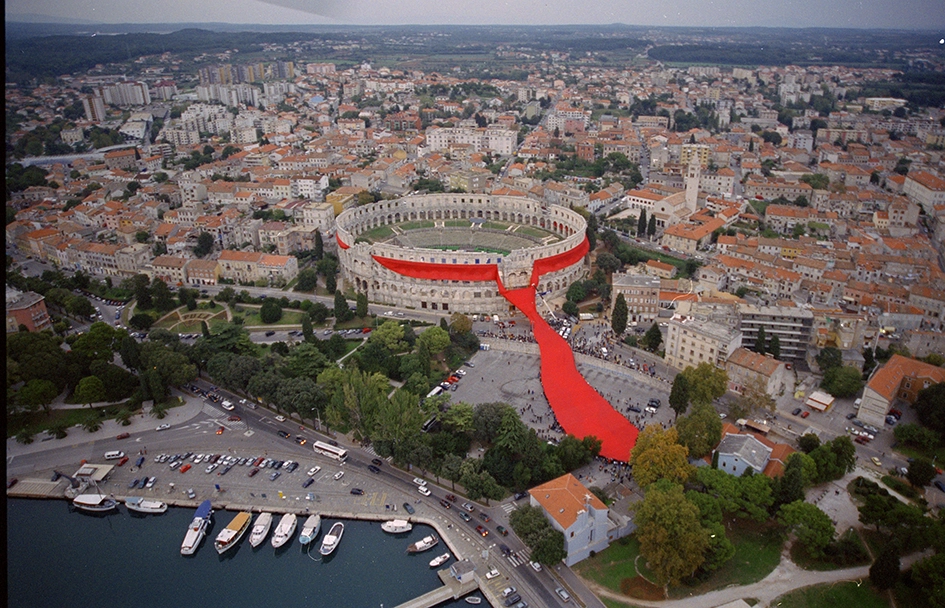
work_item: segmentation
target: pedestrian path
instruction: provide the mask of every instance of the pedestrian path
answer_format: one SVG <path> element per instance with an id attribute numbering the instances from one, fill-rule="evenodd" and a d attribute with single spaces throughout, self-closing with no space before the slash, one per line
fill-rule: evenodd
<path id="1" fill-rule="evenodd" d="M 525 548 L 514 553 L 508 556 L 507 555 L 507 559 L 512 566 L 513 567 L 517 567 L 529 561 L 530 548 Z"/>
<path id="2" fill-rule="evenodd" d="M 511 514 L 511 512 L 517 509 L 517 505 L 513 502 L 510 502 L 505 504 L 501 505 L 501 509 L 507 514 Z"/>

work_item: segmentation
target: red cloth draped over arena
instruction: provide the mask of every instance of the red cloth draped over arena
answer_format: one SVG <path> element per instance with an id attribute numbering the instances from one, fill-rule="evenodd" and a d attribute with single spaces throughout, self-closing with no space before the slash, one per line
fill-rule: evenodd
<path id="1" fill-rule="evenodd" d="M 539 314 L 535 305 L 536 287 L 541 275 L 565 268 L 581 260 L 590 248 L 586 239 L 579 246 L 567 252 L 538 261 L 534 264 L 530 287 L 514 290 L 506 290 L 499 279 L 497 264 L 476 265 L 442 264 L 412 262 L 374 256 L 375 261 L 392 271 L 409 277 L 432 280 L 481 281 L 496 281 L 501 294 L 529 318 L 541 353 L 541 381 L 547 399 L 563 429 L 568 433 L 580 438 L 593 435 L 602 441 L 601 455 L 612 460 L 627 461 L 638 434 L 638 429 L 619 413 L 587 383 L 578 371 L 569 344 L 551 328 Z"/>

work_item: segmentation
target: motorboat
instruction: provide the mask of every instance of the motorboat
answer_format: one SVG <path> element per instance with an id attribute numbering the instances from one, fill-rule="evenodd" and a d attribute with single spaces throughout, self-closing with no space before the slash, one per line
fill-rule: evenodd
<path id="1" fill-rule="evenodd" d="M 319 514 L 313 514 L 308 517 L 303 524 L 299 539 L 301 544 L 304 545 L 311 543 L 320 531 L 321 519 Z"/>
<path id="2" fill-rule="evenodd" d="M 261 512 L 256 519 L 252 529 L 249 542 L 252 547 L 257 547 L 265 540 L 269 533 L 272 522 L 272 514 L 268 512 Z"/>
<path id="3" fill-rule="evenodd" d="M 476 605 L 480 604 L 482 600 L 482 598 L 478 596 L 468 596 L 465 598 L 465 602 L 469 604 Z"/>
<path id="4" fill-rule="evenodd" d="M 340 522 L 336 522 L 330 529 L 324 538 L 321 545 L 320 550 L 321 555 L 327 556 L 334 552 L 340 543 L 344 530 L 344 524 Z"/>
<path id="5" fill-rule="evenodd" d="M 297 516 L 292 513 L 287 513 L 283 515 L 278 524 L 271 540 L 271 543 L 274 548 L 280 548 L 290 540 L 296 529 L 297 525 Z"/>
<path id="6" fill-rule="evenodd" d="M 163 513 L 167 511 L 168 505 L 163 501 L 148 499 L 141 497 L 130 497 L 125 499 L 125 505 L 129 510 L 142 513 L 159 514 Z"/>
<path id="7" fill-rule="evenodd" d="M 195 553 L 200 543 L 204 537 L 212 519 L 212 506 L 210 500 L 205 500 L 198 506 L 193 519 L 185 535 L 181 548 L 181 555 L 191 555 Z"/>
<path id="8" fill-rule="evenodd" d="M 436 535 L 429 535 L 418 541 L 409 545 L 407 549 L 407 553 L 419 553 L 428 550 L 437 545 L 439 541 Z"/>
<path id="9" fill-rule="evenodd" d="M 392 534 L 406 533 L 412 530 L 412 525 L 409 521 L 405 520 L 393 519 L 395 520 L 386 521 L 381 524 L 381 529 L 385 532 Z"/>
<path id="10" fill-rule="evenodd" d="M 117 501 L 101 494 L 82 494 L 73 499 L 73 505 L 77 508 L 88 512 L 97 513 L 102 513 L 117 509 L 118 503 Z"/>
<path id="11" fill-rule="evenodd" d="M 446 562 L 450 559 L 450 553 L 447 552 L 435 558 L 429 562 L 429 566 L 432 568 L 438 567 Z"/>
<path id="12" fill-rule="evenodd" d="M 252 516 L 250 512 L 243 511 L 238 513 L 224 529 L 217 535 L 214 546 L 218 553 L 221 554 L 235 546 L 243 536 L 249 528 L 252 520 Z"/>

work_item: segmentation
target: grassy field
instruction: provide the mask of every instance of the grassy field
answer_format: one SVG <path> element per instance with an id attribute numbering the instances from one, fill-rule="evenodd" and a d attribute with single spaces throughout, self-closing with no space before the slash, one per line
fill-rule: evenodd
<path id="1" fill-rule="evenodd" d="M 376 228 L 361 233 L 357 238 L 358 240 L 363 239 L 371 242 L 381 240 L 392 236 L 394 233 L 390 226 L 386 225 L 383 225 Z"/>
<path id="2" fill-rule="evenodd" d="M 505 222 L 491 221 L 487 221 L 483 223 L 483 228 L 505 231 L 510 227 L 510 224 Z"/>
<path id="3" fill-rule="evenodd" d="M 625 580 L 635 578 L 638 574 L 634 563 L 639 553 L 639 543 L 635 537 L 626 537 L 612 544 L 605 550 L 579 563 L 573 567 L 579 575 L 615 592 L 622 593 L 622 584 Z"/>
<path id="4" fill-rule="evenodd" d="M 515 232 L 521 233 L 541 239 L 551 236 L 554 236 L 557 240 L 559 237 L 553 233 L 536 227 L 520 225 Z"/>
<path id="5" fill-rule="evenodd" d="M 445 227 L 450 227 L 467 228 L 471 226 L 470 220 L 465 220 L 459 219 L 461 220 L 446 220 L 444 223 Z"/>
<path id="6" fill-rule="evenodd" d="M 782 608 L 830 608 L 845 607 L 868 608 L 886 608 L 890 605 L 885 596 L 876 592 L 868 582 L 843 582 L 827 585 L 820 585 L 797 590 L 775 599 L 770 605 Z"/>
<path id="7" fill-rule="evenodd" d="M 239 313 L 244 319 L 244 326 L 252 326 L 269 325 L 273 326 L 300 325 L 302 318 L 308 314 L 302 311 L 284 310 L 281 319 L 275 323 L 267 324 L 262 321 L 259 315 L 259 307 L 249 307 L 245 305 L 239 305 L 239 311 L 234 310 L 234 315 Z"/>
<path id="8" fill-rule="evenodd" d="M 405 222 L 398 225 L 402 230 L 407 231 L 425 228 L 431 228 L 435 227 L 435 222 L 431 220 L 421 220 L 417 221 Z"/>

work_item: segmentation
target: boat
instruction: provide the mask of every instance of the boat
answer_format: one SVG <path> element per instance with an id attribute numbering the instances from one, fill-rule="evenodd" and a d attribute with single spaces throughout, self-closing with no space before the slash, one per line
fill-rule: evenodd
<path id="1" fill-rule="evenodd" d="M 308 517 L 303 524 L 299 540 L 302 545 L 306 545 L 313 541 L 320 531 L 321 520 L 320 515 L 315 514 Z"/>
<path id="2" fill-rule="evenodd" d="M 344 530 L 344 524 L 340 522 L 336 522 L 330 529 L 324 538 L 321 545 L 320 550 L 321 555 L 326 556 L 330 555 L 339 546 Z"/>
<path id="3" fill-rule="evenodd" d="M 261 512 L 256 518 L 250 537 L 250 545 L 253 547 L 257 547 L 265 540 L 269 533 L 272 522 L 272 514 L 268 512 Z"/>
<path id="4" fill-rule="evenodd" d="M 297 524 L 297 515 L 290 513 L 286 513 L 282 517 L 274 532 L 271 543 L 274 548 L 278 548 L 286 544 L 295 532 Z"/>
<path id="5" fill-rule="evenodd" d="M 450 559 L 450 553 L 447 552 L 435 558 L 429 562 L 429 567 L 433 568 L 437 567 L 443 564 Z"/>
<path id="6" fill-rule="evenodd" d="M 224 529 L 217 535 L 214 546 L 218 553 L 221 554 L 235 546 L 244 535 L 249 528 L 252 520 L 252 516 L 250 512 L 243 511 L 238 513 Z"/>
<path id="7" fill-rule="evenodd" d="M 477 605 L 481 603 L 482 599 L 481 597 L 477 596 L 468 596 L 465 598 L 465 602 L 469 604 Z"/>
<path id="8" fill-rule="evenodd" d="M 408 546 L 407 551 L 409 553 L 419 553 L 428 550 L 437 545 L 439 541 L 436 535 L 430 535 Z"/>
<path id="9" fill-rule="evenodd" d="M 204 537 L 212 519 L 212 506 L 210 500 L 204 500 L 198 507 L 195 512 L 194 517 L 186 533 L 181 546 L 181 555 L 191 555 L 195 553 L 200 543 Z"/>
<path id="10" fill-rule="evenodd" d="M 166 503 L 162 501 L 148 499 L 141 497 L 130 497 L 125 499 L 125 505 L 129 510 L 144 513 L 160 514 L 166 512 L 168 507 Z"/>
<path id="11" fill-rule="evenodd" d="M 118 508 L 118 502 L 101 494 L 82 494 L 73 499 L 73 505 L 77 508 L 88 512 L 99 513 L 107 512 Z"/>
<path id="12" fill-rule="evenodd" d="M 386 521 L 381 524 L 381 529 L 385 532 L 392 534 L 398 534 L 408 532 L 412 530 L 412 524 L 406 520 L 402 520 L 394 519 L 395 520 Z"/>

